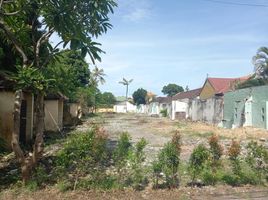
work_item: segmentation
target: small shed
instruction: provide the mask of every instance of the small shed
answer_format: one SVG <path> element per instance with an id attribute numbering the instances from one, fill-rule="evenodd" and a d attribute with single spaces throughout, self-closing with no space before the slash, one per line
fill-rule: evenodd
<path id="1" fill-rule="evenodd" d="M 62 130 L 63 126 L 63 111 L 64 101 L 67 100 L 67 97 L 60 93 L 55 93 L 57 94 L 48 94 L 45 98 L 44 105 L 45 103 L 45 116 L 44 120 L 45 124 L 45 131 L 50 131 L 57 132 Z"/>
<path id="2" fill-rule="evenodd" d="M 264 86 L 259 86 L 236 90 L 237 91 L 227 92 L 224 96 L 224 103 L 223 126 L 226 128 L 233 128 L 245 126 L 249 126 L 268 129 L 268 85 Z"/>

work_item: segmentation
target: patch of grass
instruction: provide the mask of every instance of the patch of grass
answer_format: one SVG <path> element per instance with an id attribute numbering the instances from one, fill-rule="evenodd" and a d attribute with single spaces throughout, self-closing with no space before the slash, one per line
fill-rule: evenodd
<path id="1" fill-rule="evenodd" d="M 188 126 L 187 122 L 183 121 L 178 121 L 176 124 L 177 128 L 182 129 L 189 127 Z"/>

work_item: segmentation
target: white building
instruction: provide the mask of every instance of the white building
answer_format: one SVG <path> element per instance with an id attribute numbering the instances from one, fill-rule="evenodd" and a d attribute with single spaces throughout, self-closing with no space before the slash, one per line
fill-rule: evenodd
<path id="1" fill-rule="evenodd" d="M 201 90 L 201 88 L 199 88 L 197 89 L 184 92 L 181 92 L 177 94 L 172 97 L 172 113 L 171 118 L 172 120 L 179 119 L 187 119 L 189 116 L 189 104 L 191 99 L 198 98 L 200 94 Z"/>
<path id="2" fill-rule="evenodd" d="M 137 108 L 136 105 L 134 105 L 131 103 L 127 101 L 122 101 L 124 102 L 120 102 L 115 105 L 114 106 L 114 112 L 119 113 L 125 113 L 129 112 L 133 113 L 136 112 Z"/>

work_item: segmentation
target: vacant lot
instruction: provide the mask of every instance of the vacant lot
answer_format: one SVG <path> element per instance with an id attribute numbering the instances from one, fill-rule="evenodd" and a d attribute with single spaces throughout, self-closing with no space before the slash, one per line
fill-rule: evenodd
<path id="1" fill-rule="evenodd" d="M 128 132 L 131 136 L 133 144 L 143 137 L 147 140 L 148 144 L 145 150 L 148 164 L 152 162 L 161 148 L 170 140 L 176 129 L 182 134 L 182 151 L 181 158 L 184 164 L 186 164 L 193 149 L 200 143 L 207 144 L 207 138 L 214 133 L 219 135 L 222 143 L 226 151 L 233 139 L 239 140 L 242 145 L 242 154 L 246 145 L 250 140 L 255 140 L 267 147 L 268 136 L 268 132 L 264 130 L 252 128 L 244 128 L 232 130 L 228 130 L 197 122 L 179 121 L 174 121 L 164 118 L 159 118 L 133 114 L 101 114 L 97 116 L 85 119 L 84 123 L 77 127 L 78 130 L 86 130 L 96 124 L 104 127 L 109 137 L 109 146 L 115 145 L 119 137 L 122 132 Z M 110 191 L 105 192 L 92 190 L 84 191 L 79 190 L 75 191 L 61 192 L 53 186 L 48 187 L 34 192 L 30 192 L 26 190 L 11 189 L 3 190 L 0 194 L 0 199 L 90 199 L 267 199 L 268 193 L 267 187 L 263 186 L 253 186 L 233 187 L 225 185 L 207 186 L 200 188 L 196 188 L 186 187 L 186 183 L 182 179 L 182 183 L 179 189 L 171 190 L 153 190 L 150 184 L 145 190 L 138 192 L 131 189 Z M 45 155 L 53 154 L 61 148 L 61 139 L 51 143 L 46 149 Z M 183 176 L 183 169 L 180 175 Z"/>
<path id="2" fill-rule="evenodd" d="M 259 141 L 268 147 L 268 131 L 266 130 L 248 127 L 236 129 L 225 129 L 199 122 L 181 121 L 175 121 L 165 118 L 159 118 L 136 114 L 102 114 L 101 116 L 90 119 L 79 128 L 82 129 L 86 129 L 91 124 L 100 124 L 104 127 L 112 141 L 116 141 L 121 132 L 128 132 L 131 136 L 134 143 L 143 137 L 148 141 L 147 152 L 148 160 L 151 161 L 164 144 L 170 140 L 175 130 L 179 130 L 182 136 L 183 145 L 182 148 L 182 159 L 187 161 L 194 147 L 201 143 L 207 143 L 207 138 L 214 133 L 220 136 L 221 142 L 227 148 L 232 140 L 233 139 L 240 141 L 243 148 L 250 140 L 255 140 Z"/>

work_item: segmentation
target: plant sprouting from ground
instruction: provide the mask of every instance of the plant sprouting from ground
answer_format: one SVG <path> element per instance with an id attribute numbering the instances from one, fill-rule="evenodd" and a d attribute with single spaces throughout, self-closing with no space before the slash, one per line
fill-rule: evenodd
<path id="1" fill-rule="evenodd" d="M 131 176 L 131 181 L 134 188 L 138 190 L 143 189 L 147 181 L 147 179 L 145 175 L 145 168 L 144 164 L 143 164 L 146 158 L 146 156 L 144 150 L 147 144 L 147 142 L 143 137 L 135 146 L 133 150 L 130 155 Z"/>
<path id="2" fill-rule="evenodd" d="M 222 145 L 219 142 L 219 137 L 217 135 L 213 134 L 209 139 L 208 141 L 210 149 L 209 147 L 209 149 L 212 156 L 211 162 L 211 166 L 213 171 L 216 172 L 217 167 L 219 167 L 220 163 L 220 159 L 223 154 L 223 150 L 224 150 Z"/>
<path id="3" fill-rule="evenodd" d="M 171 142 L 168 142 L 160 152 L 158 156 L 158 160 L 153 163 L 154 186 L 155 188 L 159 187 L 158 183 L 161 176 L 161 173 L 163 173 L 165 177 L 165 185 L 169 188 L 173 188 L 178 187 L 179 184 L 178 171 L 180 161 L 181 145 L 181 138 L 180 133 L 176 132 L 173 137 Z"/>
<path id="4" fill-rule="evenodd" d="M 113 153 L 113 158 L 117 173 L 118 177 L 118 183 L 119 185 L 123 185 L 125 184 L 126 172 L 127 174 L 126 168 L 128 161 L 128 159 L 132 150 L 131 138 L 129 134 L 125 132 L 121 134 L 117 145 Z"/>
<path id="5" fill-rule="evenodd" d="M 200 174 L 205 167 L 206 163 L 209 159 L 210 153 L 209 155 L 209 151 L 203 144 L 199 144 L 193 151 L 190 157 L 189 170 L 191 177 L 191 184 L 194 184 L 198 175 L 200 175 Z"/>
<path id="6" fill-rule="evenodd" d="M 268 169 L 268 152 L 263 145 L 259 145 L 257 142 L 251 141 L 247 146 L 247 155 L 246 160 L 252 170 L 257 174 L 260 181 L 261 181 L 266 174 L 267 177 Z"/>
<path id="7" fill-rule="evenodd" d="M 228 150 L 228 152 L 229 160 L 230 160 L 232 165 L 232 169 L 234 174 L 239 176 L 241 172 L 241 167 L 239 157 L 241 150 L 241 148 L 240 143 L 234 140 L 233 139 L 230 147 Z"/>

